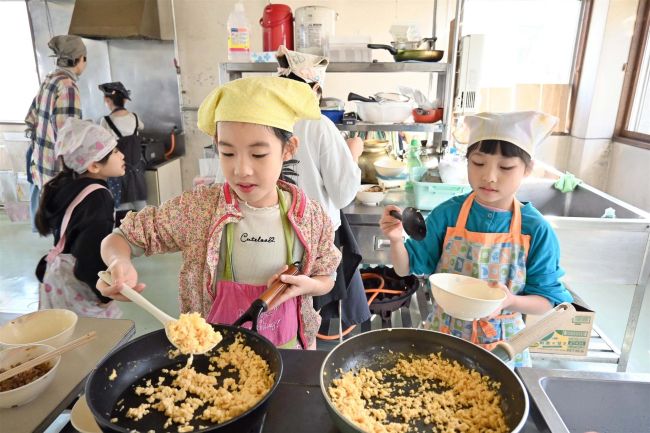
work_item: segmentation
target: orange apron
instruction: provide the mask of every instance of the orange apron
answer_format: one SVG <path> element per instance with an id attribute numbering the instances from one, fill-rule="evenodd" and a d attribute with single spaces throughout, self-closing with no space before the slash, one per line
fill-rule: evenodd
<path id="1" fill-rule="evenodd" d="M 515 200 L 510 229 L 508 233 L 481 233 L 468 231 L 465 226 L 476 194 L 472 192 L 463 204 L 455 227 L 448 227 L 444 241 L 443 248 L 436 272 L 460 274 L 504 284 L 516 295 L 523 290 L 526 280 L 526 259 L 530 244 L 530 236 L 521 234 L 521 203 Z M 433 311 L 427 320 L 428 328 L 463 338 L 490 350 L 501 340 L 506 340 L 525 327 L 521 313 L 504 311 L 494 319 L 467 321 L 450 316 L 433 300 Z M 515 366 L 530 366 L 530 354 L 526 351 L 516 356 Z"/>

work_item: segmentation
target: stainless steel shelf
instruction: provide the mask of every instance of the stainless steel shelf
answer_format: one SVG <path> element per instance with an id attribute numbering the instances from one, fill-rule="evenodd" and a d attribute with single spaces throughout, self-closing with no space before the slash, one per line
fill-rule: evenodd
<path id="1" fill-rule="evenodd" d="M 363 122 L 358 122 L 354 125 L 336 124 L 337 128 L 341 131 L 402 131 L 425 132 L 441 132 L 444 126 L 440 123 L 410 123 L 388 124 L 382 124 Z"/>
<path id="2" fill-rule="evenodd" d="M 327 68 L 327 72 L 344 73 L 383 73 L 406 72 L 432 72 L 446 74 L 448 70 L 448 64 L 436 62 L 374 62 L 370 63 L 364 62 L 330 62 Z M 277 72 L 278 63 L 228 63 L 222 64 L 226 73 L 250 73 Z"/>

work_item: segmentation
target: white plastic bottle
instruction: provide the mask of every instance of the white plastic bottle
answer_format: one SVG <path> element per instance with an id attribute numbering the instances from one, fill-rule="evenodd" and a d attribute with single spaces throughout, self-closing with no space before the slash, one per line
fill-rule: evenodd
<path id="1" fill-rule="evenodd" d="M 228 40 L 228 61 L 233 62 L 250 62 L 251 26 L 246 16 L 243 3 L 239 2 L 235 4 L 234 9 L 229 15 L 227 20 Z"/>

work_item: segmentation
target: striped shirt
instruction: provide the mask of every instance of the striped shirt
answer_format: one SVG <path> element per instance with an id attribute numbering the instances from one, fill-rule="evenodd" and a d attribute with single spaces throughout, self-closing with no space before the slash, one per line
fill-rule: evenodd
<path id="1" fill-rule="evenodd" d="M 47 75 L 31 105 L 25 120 L 27 137 L 31 139 L 33 152 L 30 164 L 30 169 L 34 184 L 40 188 L 60 171 L 60 167 L 54 152 L 54 146 L 59 128 L 61 128 L 68 117 L 82 118 L 79 90 L 76 84 L 77 76 L 69 70 L 60 68 Z"/>

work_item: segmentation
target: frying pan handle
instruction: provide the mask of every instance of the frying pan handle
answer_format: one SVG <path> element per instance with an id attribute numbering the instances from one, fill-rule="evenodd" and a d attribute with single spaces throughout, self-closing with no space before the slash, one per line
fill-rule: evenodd
<path id="1" fill-rule="evenodd" d="M 367 44 L 367 47 L 371 49 L 385 49 L 389 51 L 392 55 L 397 55 L 398 51 L 397 49 L 390 45 L 380 44 Z"/>
<path id="2" fill-rule="evenodd" d="M 349 92 L 347 100 L 349 101 L 353 101 L 372 102 L 377 102 L 376 100 L 372 98 L 368 98 L 352 92 Z"/>
<path id="3" fill-rule="evenodd" d="M 260 295 L 258 299 L 264 303 L 265 305 L 264 311 L 266 311 L 273 300 L 285 290 L 289 284 L 281 282 L 280 278 L 279 278 L 271 284 L 269 288 Z M 298 275 L 301 271 L 300 266 L 300 262 L 296 262 L 288 267 L 288 269 L 280 275 Z"/>
<path id="4" fill-rule="evenodd" d="M 512 360 L 515 354 L 522 352 L 531 345 L 537 342 L 550 333 L 562 327 L 566 324 L 570 322 L 574 312 L 576 311 L 574 306 L 569 303 L 561 303 L 542 317 L 534 324 L 525 328 L 507 341 L 499 342 L 497 346 L 508 352 Z"/>

